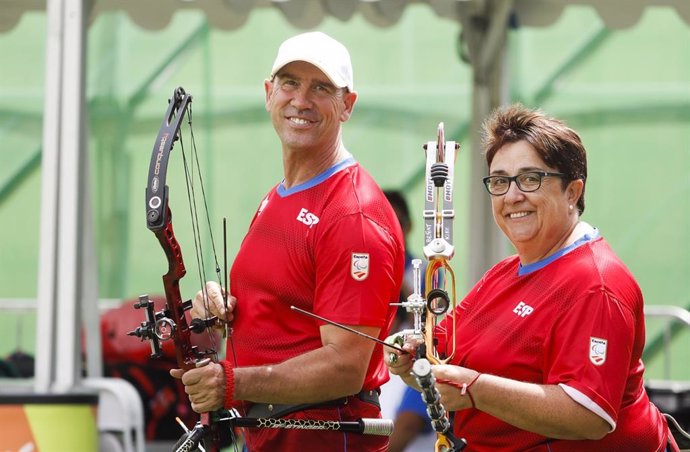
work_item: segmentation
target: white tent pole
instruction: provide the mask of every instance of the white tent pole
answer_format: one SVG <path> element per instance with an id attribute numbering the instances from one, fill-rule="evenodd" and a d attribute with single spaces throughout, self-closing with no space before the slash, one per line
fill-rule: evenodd
<path id="1" fill-rule="evenodd" d="M 95 278 L 94 266 L 85 267 L 83 257 L 92 251 L 93 243 L 85 243 L 84 214 L 88 181 L 87 152 L 85 140 L 84 74 L 86 11 L 87 0 L 54 0 L 48 2 L 48 20 L 47 67 L 56 70 L 46 79 L 46 120 L 44 126 L 44 140 L 40 259 L 39 267 L 36 390 L 40 392 L 52 391 L 65 392 L 73 388 L 81 378 L 81 314 L 80 305 L 83 293 L 81 281 Z"/>
<path id="2" fill-rule="evenodd" d="M 80 316 L 77 308 L 80 295 L 79 279 L 80 275 L 80 248 L 82 236 L 79 219 L 81 205 L 80 192 L 83 169 L 81 158 L 81 141 L 83 69 L 82 65 L 83 51 L 83 5 L 81 0 L 64 0 L 63 58 L 62 94 L 61 103 L 61 133 L 58 168 L 59 192 L 57 219 L 58 224 L 57 269 L 57 319 L 55 383 L 54 388 L 57 392 L 64 392 L 74 386 L 78 375 L 78 342 L 80 327 Z"/>
<path id="3" fill-rule="evenodd" d="M 506 255 L 506 240 L 493 221 L 490 200 L 479 179 L 486 174 L 485 160 L 481 152 L 481 124 L 493 109 L 507 102 L 507 90 L 504 89 L 507 67 L 505 59 L 508 19 L 514 0 L 495 0 L 486 2 L 486 8 L 481 15 L 463 18 L 463 27 L 473 68 L 473 88 L 472 121 L 470 136 L 472 145 L 470 163 L 472 181 L 470 185 L 470 217 L 474 220 L 469 232 L 468 274 L 470 284 L 477 282 L 488 268 Z"/>
<path id="4" fill-rule="evenodd" d="M 58 169 L 60 134 L 60 107 L 61 103 L 63 34 L 63 2 L 59 0 L 47 1 L 47 17 L 46 68 L 51 68 L 53 75 L 45 77 L 45 96 L 43 134 L 41 206 L 40 241 L 38 268 L 36 348 L 35 371 L 35 391 L 41 393 L 47 392 L 54 380 L 55 336 L 56 289 L 57 267 L 56 257 L 57 253 L 57 208 L 59 195 L 58 190 Z"/>
<path id="5" fill-rule="evenodd" d="M 83 170 L 81 179 L 82 207 L 79 218 L 82 241 L 80 258 L 81 262 L 80 294 L 77 312 L 83 313 L 82 321 L 85 335 L 86 368 L 88 377 L 103 377 L 103 372 L 102 342 L 100 324 L 98 269 L 98 258 L 96 250 L 96 241 L 94 233 L 94 217 L 92 205 L 92 186 L 90 182 L 90 172 L 88 139 L 87 138 L 88 126 L 87 121 L 82 121 L 82 142 Z"/>

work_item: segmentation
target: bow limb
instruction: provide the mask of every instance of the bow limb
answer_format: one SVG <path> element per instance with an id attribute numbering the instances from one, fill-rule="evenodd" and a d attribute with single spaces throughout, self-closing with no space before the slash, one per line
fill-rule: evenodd
<path id="1" fill-rule="evenodd" d="M 169 206 L 169 189 L 166 183 L 168 161 L 175 142 L 179 139 L 180 125 L 193 98 L 180 87 L 175 90 L 173 97 L 170 101 L 154 146 L 150 163 L 148 181 L 146 192 L 146 216 L 147 226 L 157 238 L 166 256 L 168 263 L 168 272 L 162 277 L 166 298 L 166 321 L 161 318 L 158 322 L 160 328 L 164 330 L 163 339 L 172 339 L 175 345 L 177 363 L 180 368 L 187 370 L 205 364 L 205 354 L 201 354 L 191 343 L 190 327 L 184 314 L 192 305 L 183 301 L 180 293 L 179 282 L 185 276 L 186 271 L 181 249 L 173 231 L 171 210 Z"/>
<path id="2" fill-rule="evenodd" d="M 173 230 L 172 221 L 172 214 L 169 204 L 169 189 L 165 182 L 169 158 L 175 142 L 179 140 L 182 120 L 187 115 L 191 126 L 190 109 L 192 97 L 179 86 L 171 98 L 155 143 L 150 161 L 146 195 L 146 222 L 148 229 L 154 233 L 166 256 L 168 263 L 168 272 L 162 277 L 166 300 L 165 308 L 158 312 L 154 312 L 153 305 L 146 296 L 140 297 L 140 302 L 136 307 L 146 307 L 147 321 L 130 334 L 150 340 L 154 358 L 161 354 L 160 342 L 172 339 L 174 344 L 176 359 L 179 368 L 186 370 L 207 365 L 216 354 L 214 350 L 201 351 L 192 344 L 191 333 L 201 333 L 214 323 L 214 318 L 207 321 L 195 319 L 188 324 L 185 312 L 192 307 L 191 301 L 183 301 L 180 292 L 179 283 L 186 273 L 182 252 Z M 206 438 L 206 451 L 211 452 L 220 450 L 219 440 L 212 413 L 204 413 L 197 424 L 192 430 L 188 430 L 175 447 L 174 451 L 193 450 Z"/>

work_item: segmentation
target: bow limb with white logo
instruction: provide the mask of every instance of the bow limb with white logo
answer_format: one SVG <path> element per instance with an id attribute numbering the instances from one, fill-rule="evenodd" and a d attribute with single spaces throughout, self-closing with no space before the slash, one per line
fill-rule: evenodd
<path id="1" fill-rule="evenodd" d="M 447 312 L 455 308 L 456 302 L 454 273 L 449 263 L 454 254 L 453 237 L 453 223 L 455 215 L 453 204 L 453 182 L 455 158 L 459 145 L 453 141 L 445 141 L 443 123 L 438 126 L 437 140 L 428 142 L 424 147 L 426 154 L 426 176 L 424 218 L 424 254 L 428 262 L 425 277 L 426 294 L 422 297 L 421 288 L 421 260 L 417 259 L 413 260 L 414 291 L 406 300 L 398 304 L 413 314 L 414 322 L 412 329 L 403 331 L 397 335 L 396 343 L 401 346 L 409 337 L 419 342 L 412 371 L 419 386 L 433 427 L 437 434 L 435 452 L 461 451 L 466 445 L 464 439 L 456 438 L 452 432 L 452 425 L 441 402 L 432 370 L 432 364 L 445 364 L 455 355 L 455 316 L 451 316 L 451 324 L 445 328 L 452 335 L 447 341 L 451 351 L 443 356 L 436 350 L 435 327 Z"/>

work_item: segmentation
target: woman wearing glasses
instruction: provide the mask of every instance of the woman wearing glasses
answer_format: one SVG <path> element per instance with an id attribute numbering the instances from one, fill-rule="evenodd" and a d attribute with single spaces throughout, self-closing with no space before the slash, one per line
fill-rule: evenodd
<path id="1" fill-rule="evenodd" d="M 467 451 L 639 451 L 644 452 L 678 450 L 669 434 L 665 418 L 650 402 L 644 388 L 641 357 L 645 339 L 642 294 L 631 273 L 611 249 L 598 230 L 580 219 L 585 207 L 586 153 L 578 135 L 559 121 L 517 104 L 495 112 L 484 125 L 484 145 L 489 174 L 483 181 L 490 195 L 495 221 L 518 252 L 491 268 L 450 315 L 456 316 L 456 355 L 449 365 L 434 366 L 433 370 L 445 409 L 454 412 L 454 432 L 468 441 Z M 398 353 L 385 359 L 389 369 L 414 387 L 410 356 Z M 438 352 L 451 346 L 443 343 L 444 335 L 439 334 Z M 438 328 L 453 325 L 448 316 Z M 415 344 L 407 343 L 405 347 L 412 353 Z"/>

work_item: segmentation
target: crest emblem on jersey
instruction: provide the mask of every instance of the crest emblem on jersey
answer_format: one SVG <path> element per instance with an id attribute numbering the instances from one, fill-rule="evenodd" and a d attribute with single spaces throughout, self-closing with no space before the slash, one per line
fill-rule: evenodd
<path id="1" fill-rule="evenodd" d="M 607 340 L 605 339 L 590 337 L 590 347 L 589 358 L 591 362 L 595 365 L 599 366 L 604 364 L 606 360 L 607 346 Z"/>
<path id="2" fill-rule="evenodd" d="M 369 273 L 369 268 L 370 262 L 368 253 L 352 253 L 351 262 L 351 274 L 352 278 L 358 281 L 361 281 L 367 278 Z"/>

